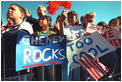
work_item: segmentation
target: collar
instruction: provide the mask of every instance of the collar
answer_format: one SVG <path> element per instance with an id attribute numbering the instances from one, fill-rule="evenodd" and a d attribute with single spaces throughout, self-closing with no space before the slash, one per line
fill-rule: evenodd
<path id="1" fill-rule="evenodd" d="M 75 26 L 72 26 L 68 25 L 70 29 L 76 29 L 77 28 L 76 24 Z"/>
<path id="2" fill-rule="evenodd" d="M 21 24 L 24 22 L 22 22 L 16 25 L 12 25 L 11 27 L 13 28 L 17 27 Z"/>

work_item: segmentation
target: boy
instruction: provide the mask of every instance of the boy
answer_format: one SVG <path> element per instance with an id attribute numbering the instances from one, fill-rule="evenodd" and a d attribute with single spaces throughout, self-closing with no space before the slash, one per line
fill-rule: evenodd
<path id="1" fill-rule="evenodd" d="M 13 5 L 12 3 L 8 10 L 7 15 L 10 20 L 12 20 L 13 24 L 12 26 L 6 29 L 2 32 L 2 38 L 5 38 L 6 39 L 5 50 L 5 55 L 6 59 L 5 57 L 6 63 L 6 69 L 12 69 L 11 71 L 7 71 L 6 77 L 13 76 L 17 75 L 15 71 L 15 62 L 16 48 L 17 34 L 18 30 L 20 30 L 24 32 L 26 32 L 32 34 L 33 32 L 32 26 L 28 23 L 27 22 L 23 22 L 23 21 L 25 18 L 25 12 L 24 8 L 17 4 L 13 3 Z"/>
<path id="2" fill-rule="evenodd" d="M 50 16 L 41 16 L 40 19 L 39 23 L 40 27 L 37 28 L 41 28 L 42 26 L 42 29 L 37 31 L 34 33 L 33 34 L 34 36 L 45 35 L 54 35 L 58 34 L 57 30 L 56 29 L 52 29 L 50 28 L 51 26 L 51 22 L 52 20 Z M 53 80 L 53 73 L 52 69 L 53 71 L 53 66 L 51 65 L 49 66 L 44 66 L 46 78 L 47 81 L 49 81 Z M 34 76 L 36 81 L 41 81 L 42 79 L 42 66 L 34 68 L 34 73 L 35 75 Z M 48 75 L 50 76 L 47 76 Z"/>
<path id="3" fill-rule="evenodd" d="M 39 23 L 39 19 L 36 19 L 31 16 L 30 11 L 27 11 L 27 9 L 25 9 L 26 11 L 26 21 L 32 24 L 33 26 L 33 28 L 34 32 L 43 28 L 37 28 L 40 27 Z M 44 15 L 46 15 L 46 9 L 43 5 L 39 5 L 37 9 L 37 13 L 39 18 Z"/>
<path id="4" fill-rule="evenodd" d="M 50 29 L 51 25 L 51 22 L 52 20 L 50 16 L 45 16 L 47 15 L 43 16 L 42 16 L 39 21 L 39 25 L 43 28 L 41 29 L 43 30 L 35 31 L 40 35 L 48 34 L 47 35 L 53 34 L 57 34 L 57 30 L 55 29 Z"/>

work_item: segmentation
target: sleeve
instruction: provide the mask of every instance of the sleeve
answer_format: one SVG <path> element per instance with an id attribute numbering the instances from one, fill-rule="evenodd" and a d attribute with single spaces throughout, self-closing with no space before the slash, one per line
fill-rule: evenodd
<path id="1" fill-rule="evenodd" d="M 39 20 L 32 17 L 33 16 L 29 16 L 26 18 L 26 22 L 29 22 L 30 24 L 34 24 L 38 22 L 39 22 Z"/>
<path id="2" fill-rule="evenodd" d="M 83 38 L 84 37 L 84 33 L 83 29 L 79 30 L 80 31 L 79 34 L 80 32 L 80 37 Z"/>
<path id="3" fill-rule="evenodd" d="M 28 32 L 30 34 L 34 33 L 33 32 L 33 30 L 31 24 L 27 22 L 23 22 L 20 26 L 18 30 L 20 30 Z"/>

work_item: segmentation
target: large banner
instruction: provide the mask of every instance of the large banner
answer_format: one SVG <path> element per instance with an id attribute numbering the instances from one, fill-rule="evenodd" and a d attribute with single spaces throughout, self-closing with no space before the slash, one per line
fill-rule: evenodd
<path id="1" fill-rule="evenodd" d="M 111 45 L 105 38 L 96 31 L 96 32 L 93 33 L 89 36 L 79 39 L 75 41 L 73 41 L 67 44 L 67 58 L 69 62 L 72 69 L 73 69 L 80 66 L 77 61 L 79 61 L 79 60 L 82 56 L 82 55 L 87 53 L 89 52 L 93 53 L 93 55 L 97 58 L 98 58 L 116 49 L 116 48 Z"/>
<path id="2" fill-rule="evenodd" d="M 17 71 L 29 68 L 40 66 L 52 65 L 57 64 L 62 64 L 67 62 L 66 53 L 66 36 L 60 35 L 62 36 L 57 35 L 57 36 L 52 37 L 48 35 L 41 35 L 38 37 L 36 37 L 32 35 L 19 31 L 18 32 L 16 47 L 16 71 Z"/>
<path id="3" fill-rule="evenodd" d="M 115 27 L 114 27 L 110 29 L 108 29 L 102 30 L 103 36 L 104 38 L 108 40 L 108 42 L 112 43 L 110 44 L 117 48 L 121 47 L 121 26 L 117 26 Z"/>

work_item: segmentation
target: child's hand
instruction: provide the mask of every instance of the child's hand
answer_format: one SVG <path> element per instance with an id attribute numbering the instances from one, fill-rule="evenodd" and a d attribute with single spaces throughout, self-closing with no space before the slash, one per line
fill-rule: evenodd
<path id="1" fill-rule="evenodd" d="M 97 58 L 96 57 L 93 61 L 99 62 L 99 59 Z"/>
<path id="2" fill-rule="evenodd" d="M 87 32 L 86 31 L 85 36 L 88 36 L 92 34 Z"/>
<path id="3" fill-rule="evenodd" d="M 96 61 L 99 62 L 99 60 L 100 59 L 96 58 Z"/>
<path id="4" fill-rule="evenodd" d="M 60 21 L 63 22 L 64 22 L 67 17 L 67 10 L 63 10 L 62 15 L 61 13 Z"/>
<path id="5" fill-rule="evenodd" d="M 50 36 L 53 37 L 57 35 L 58 34 L 52 33 L 51 32 Z"/>
<path id="6" fill-rule="evenodd" d="M 39 35 L 39 34 L 35 32 L 36 33 L 31 34 L 34 35 L 36 37 L 40 36 Z"/>

